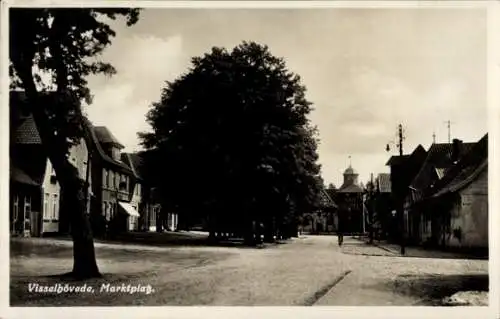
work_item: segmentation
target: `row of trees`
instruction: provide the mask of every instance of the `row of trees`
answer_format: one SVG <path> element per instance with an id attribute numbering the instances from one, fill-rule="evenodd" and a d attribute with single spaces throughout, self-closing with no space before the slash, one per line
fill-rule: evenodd
<path id="1" fill-rule="evenodd" d="M 272 55 L 267 47 L 253 42 L 244 42 L 230 51 L 216 47 L 203 56 L 193 58 L 191 68 L 183 75 L 166 85 L 159 101 L 153 104 L 147 116 L 153 132 L 140 134 L 145 149 L 146 177 L 159 189 L 163 212 L 171 211 L 179 214 L 180 223 L 186 227 L 194 221 L 202 219 L 206 220 L 212 238 L 236 236 L 245 238 L 248 243 L 256 243 L 262 236 L 270 242 L 275 236 L 291 237 L 297 234 L 297 221 L 300 214 L 317 209 L 320 201 L 319 193 L 323 184 L 320 175 L 320 166 L 317 162 L 317 132 L 307 118 L 312 109 L 311 104 L 305 97 L 305 87 L 301 85 L 299 76 L 287 70 L 284 60 Z"/>

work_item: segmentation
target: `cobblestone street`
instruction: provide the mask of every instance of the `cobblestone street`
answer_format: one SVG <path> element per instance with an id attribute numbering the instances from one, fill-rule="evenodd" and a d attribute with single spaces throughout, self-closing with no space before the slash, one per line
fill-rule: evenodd
<path id="1" fill-rule="evenodd" d="M 68 294 L 59 295 L 28 293 L 28 283 L 52 284 L 61 280 L 50 276 L 63 273 L 72 267 L 71 242 L 42 239 L 28 241 L 11 253 L 11 305 L 41 305 L 48 304 L 72 306 L 87 305 L 236 305 L 240 306 L 267 305 L 285 306 L 290 305 L 337 305 L 350 306 L 431 304 L 458 291 L 465 290 L 485 290 L 488 286 L 488 262 L 483 260 L 471 260 L 424 258 L 410 258 L 390 256 L 390 252 L 349 237 L 345 238 L 344 245 L 339 247 L 335 236 L 304 236 L 284 244 L 261 249 L 253 249 L 218 247 L 155 247 L 96 243 L 98 262 L 104 277 L 87 283 L 99 288 L 103 283 L 151 285 L 156 292 L 148 295 L 100 293 L 96 295 Z M 29 245 L 37 246 L 30 250 Z"/>

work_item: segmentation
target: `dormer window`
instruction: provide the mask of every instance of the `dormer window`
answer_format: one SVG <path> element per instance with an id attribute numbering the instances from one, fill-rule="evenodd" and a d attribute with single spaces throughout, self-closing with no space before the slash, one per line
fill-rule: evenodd
<path id="1" fill-rule="evenodd" d="M 120 161 L 120 150 L 118 148 L 114 147 L 112 147 L 111 152 L 112 158 L 116 161 Z"/>

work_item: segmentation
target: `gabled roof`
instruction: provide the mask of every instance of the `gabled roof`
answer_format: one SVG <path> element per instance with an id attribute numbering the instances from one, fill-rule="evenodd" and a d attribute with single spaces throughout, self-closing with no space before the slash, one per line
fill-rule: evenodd
<path id="1" fill-rule="evenodd" d="M 341 188 L 336 192 L 340 193 L 363 193 L 363 189 L 359 186 L 355 184 L 350 184 L 346 186 L 342 188 Z"/>
<path id="2" fill-rule="evenodd" d="M 110 131 L 107 127 L 103 126 L 95 126 L 94 129 L 97 138 L 101 144 L 112 144 L 117 147 L 121 149 L 125 148 L 124 147 L 118 140 Z"/>
<path id="3" fill-rule="evenodd" d="M 424 153 L 426 152 L 424 147 L 420 144 L 411 152 L 413 153 L 409 154 L 408 154 L 400 156 L 391 156 L 391 157 L 386 164 L 388 166 L 399 165 L 404 164 L 410 160 L 411 160 L 420 153 Z"/>
<path id="4" fill-rule="evenodd" d="M 432 197 L 438 197 L 447 193 L 455 192 L 465 187 L 475 180 L 479 175 L 487 169 L 488 161 L 488 134 L 486 134 L 466 153 L 462 157 L 457 163 L 449 168 L 441 180 L 434 185 Z"/>
<path id="5" fill-rule="evenodd" d="M 109 164 L 121 169 L 123 171 L 128 174 L 133 174 L 131 168 L 124 163 L 115 160 L 108 156 L 104 150 L 97 136 L 95 128 L 92 123 L 88 119 L 84 117 L 84 126 L 86 130 L 92 141 L 91 142 L 92 147 L 97 153 L 101 160 Z"/>
<path id="6" fill-rule="evenodd" d="M 25 118 L 18 119 L 17 126 L 13 128 L 12 133 L 13 134 L 12 139 L 12 143 L 17 144 L 41 144 L 41 139 L 36 126 L 36 125 L 32 115 Z"/>
<path id="7" fill-rule="evenodd" d="M 337 207 L 337 206 L 325 189 L 322 189 L 320 193 L 321 201 L 321 205 L 324 207 Z"/>
<path id="8" fill-rule="evenodd" d="M 399 165 L 403 163 L 410 158 L 410 155 L 408 153 L 407 155 L 397 156 L 391 156 L 387 163 L 385 164 L 388 166 Z"/>
<path id="9" fill-rule="evenodd" d="M 390 193 L 391 191 L 391 178 L 389 173 L 380 173 L 377 177 L 377 181 L 378 187 L 380 192 L 385 193 Z"/>
<path id="10" fill-rule="evenodd" d="M 11 181 L 34 186 L 40 186 L 43 182 L 46 167 L 48 159 L 43 151 L 41 140 L 32 115 L 23 111 L 24 92 L 16 92 L 10 92 L 11 101 L 10 102 L 11 111 L 10 122 L 10 166 L 9 171 Z"/>
<path id="11" fill-rule="evenodd" d="M 435 183 L 439 178 L 439 170 L 435 169 L 447 169 L 453 164 L 452 159 L 453 144 L 449 143 L 440 143 L 438 144 L 432 144 L 427 153 L 427 156 L 419 171 L 411 183 L 409 196 L 410 202 L 415 202 L 419 201 L 423 198 L 425 190 Z M 462 143 L 463 154 L 469 151 L 475 143 Z"/>
<path id="12" fill-rule="evenodd" d="M 138 178 L 142 179 L 142 174 L 141 174 L 143 167 L 143 159 L 140 153 L 122 153 L 121 156 L 122 161 L 131 168 L 132 172 L 133 172 L 135 177 Z"/>

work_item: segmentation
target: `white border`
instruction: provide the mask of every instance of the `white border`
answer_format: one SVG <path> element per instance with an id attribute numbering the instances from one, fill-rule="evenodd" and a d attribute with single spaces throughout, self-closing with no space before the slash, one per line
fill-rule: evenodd
<path id="1" fill-rule="evenodd" d="M 49 318 L 66 317 L 70 315 L 74 318 L 85 318 L 90 315 L 132 318 L 143 316 L 149 318 L 161 318 L 166 317 L 179 318 L 234 317 L 241 318 L 277 317 L 292 318 L 326 318 L 339 316 L 343 318 L 402 318 L 442 317 L 449 316 L 455 319 L 460 318 L 498 318 L 500 305 L 498 268 L 499 248 L 496 244 L 500 239 L 494 225 L 500 225 L 498 212 L 499 200 L 494 194 L 498 194 L 498 184 L 500 180 L 500 167 L 498 161 L 498 147 L 495 147 L 500 134 L 500 100 L 499 96 L 500 86 L 498 53 L 500 26 L 499 4 L 494 1 L 271 1 L 159 1 L 101 1 L 21 0 L 0 2 L 1 8 L 2 41 L 0 54 L 1 60 L 0 70 L 1 74 L 1 94 L 2 108 L 0 108 L 0 120 L 4 120 L 0 128 L 0 164 L 2 168 L 0 172 L 0 203 L 3 213 L 0 223 L 3 227 L 0 253 L 3 254 L 0 271 L 8 277 L 9 269 L 9 253 L 8 244 L 9 240 L 8 221 L 8 134 L 8 31 L 7 6 L 24 7 L 104 7 L 183 8 L 205 8 L 216 9 L 224 8 L 243 9 L 258 8 L 262 9 L 347 8 L 488 8 L 488 69 L 489 153 L 490 159 L 489 176 L 490 284 L 490 306 L 477 308 L 402 307 L 177 307 L 120 307 L 12 308 L 8 306 L 8 289 L 0 289 L 2 312 L 0 316 L 10 318 Z M 4 284 L 8 286 L 9 280 L 3 280 Z"/>

